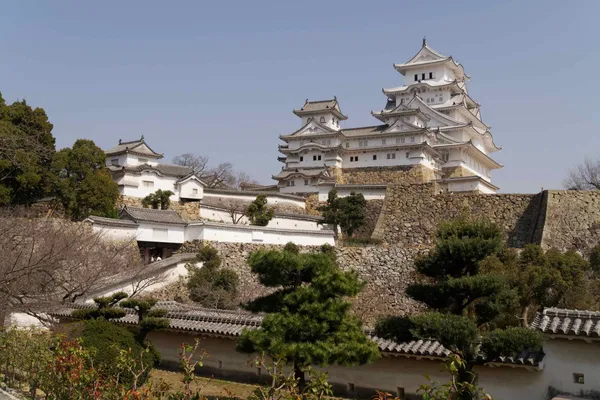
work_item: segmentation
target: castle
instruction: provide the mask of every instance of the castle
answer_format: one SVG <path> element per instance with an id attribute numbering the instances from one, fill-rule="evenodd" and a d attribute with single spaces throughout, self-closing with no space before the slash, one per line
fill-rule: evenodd
<path id="1" fill-rule="evenodd" d="M 370 113 L 380 121 L 379 125 L 344 129 L 341 125 L 348 118 L 342 111 L 337 98 L 321 101 L 306 101 L 302 107 L 292 112 L 301 119 L 301 128 L 294 132 L 279 137 L 286 143 L 278 146 L 283 156 L 277 159 L 285 164 L 279 174 L 273 176 L 281 193 L 305 193 L 326 192 L 337 185 L 366 185 L 413 182 L 418 183 L 436 181 L 442 190 L 452 192 L 473 191 L 483 193 L 495 193 L 499 188 L 491 183 L 491 171 L 503 167 L 489 155 L 501 149 L 495 143 L 487 125 L 481 120 L 480 105 L 468 95 L 466 83 L 470 78 L 465 72 L 463 66 L 450 56 L 445 56 L 432 49 L 423 38 L 422 48 L 404 64 L 394 64 L 394 68 L 405 78 L 402 86 L 382 89 L 387 98 L 384 110 Z"/>

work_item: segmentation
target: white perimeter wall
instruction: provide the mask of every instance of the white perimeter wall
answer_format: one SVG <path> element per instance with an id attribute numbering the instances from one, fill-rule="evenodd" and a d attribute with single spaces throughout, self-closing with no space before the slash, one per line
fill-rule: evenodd
<path id="1" fill-rule="evenodd" d="M 366 200 L 385 199 L 386 188 L 384 187 L 382 188 L 367 188 L 363 189 L 359 188 L 335 188 L 339 197 L 345 197 L 349 196 L 353 192 L 358 193 L 362 193 Z M 328 195 L 332 188 L 331 186 L 318 186 L 318 191 L 319 201 L 327 201 Z"/>
<path id="2" fill-rule="evenodd" d="M 333 233 L 323 233 L 312 231 L 286 231 L 278 229 L 276 230 L 268 228 L 251 226 L 219 224 L 199 224 L 197 225 L 189 225 L 186 234 L 186 240 L 205 240 L 230 243 L 248 243 L 279 244 L 283 245 L 289 242 L 292 242 L 298 245 L 322 245 L 326 243 L 334 246 L 335 244 Z"/>
<path id="3" fill-rule="evenodd" d="M 288 217 L 285 218 L 276 216 L 268 223 L 267 227 L 271 228 L 288 229 L 297 229 L 318 231 L 323 230 L 330 230 L 331 228 L 326 225 L 320 225 L 314 221 L 303 219 Z M 232 223 L 232 220 L 228 211 L 218 209 L 205 207 L 201 206 L 200 213 L 200 217 L 207 220 L 224 223 Z M 245 216 L 237 224 L 249 225 L 249 220 Z"/>
<path id="4" fill-rule="evenodd" d="M 238 193 L 212 193 L 207 189 L 204 193 L 204 198 L 219 198 L 235 200 L 240 200 L 246 202 L 250 202 L 255 200 L 257 196 L 256 194 L 244 194 L 243 190 Z M 266 192 L 264 193 L 266 196 L 268 205 L 286 205 L 299 207 L 305 209 L 305 199 L 295 199 L 285 198 L 272 194 Z"/>

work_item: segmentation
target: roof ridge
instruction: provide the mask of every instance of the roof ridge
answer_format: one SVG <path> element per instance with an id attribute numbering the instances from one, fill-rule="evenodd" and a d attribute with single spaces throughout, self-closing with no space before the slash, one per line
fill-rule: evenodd
<path id="1" fill-rule="evenodd" d="M 344 128 L 340 130 L 341 132 L 349 130 L 355 130 L 368 128 L 372 128 L 379 127 L 388 126 L 388 124 L 377 124 L 379 125 L 364 126 L 360 127 L 348 128 Z"/>

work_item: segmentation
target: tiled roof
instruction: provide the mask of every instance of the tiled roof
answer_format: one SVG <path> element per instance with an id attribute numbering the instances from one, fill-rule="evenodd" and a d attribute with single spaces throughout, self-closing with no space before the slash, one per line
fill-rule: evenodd
<path id="1" fill-rule="evenodd" d="M 371 126 L 346 129 L 342 129 L 342 134 L 347 137 L 360 136 L 374 134 L 378 134 L 382 132 L 390 126 L 386 124 L 382 124 L 384 125 Z"/>
<path id="2" fill-rule="evenodd" d="M 172 176 L 176 177 L 181 178 L 185 177 L 189 175 L 193 172 L 191 168 L 186 166 L 163 164 L 152 165 L 146 164 L 134 166 L 125 166 L 124 169 L 126 171 L 137 172 L 141 172 L 145 170 L 153 170 L 157 171 L 163 175 Z"/>
<path id="3" fill-rule="evenodd" d="M 298 115 L 325 112 L 333 112 L 338 115 L 339 118 L 343 120 L 348 118 L 342 113 L 338 101 L 334 96 L 334 99 L 326 100 L 312 101 L 306 100 L 304 105 L 299 109 L 294 110 L 294 113 Z"/>
<path id="4" fill-rule="evenodd" d="M 192 305 L 183 304 L 172 301 L 158 301 L 154 308 L 168 310 L 166 317 L 170 320 L 169 327 L 174 330 L 230 337 L 234 338 L 240 336 L 244 329 L 259 329 L 264 315 L 250 313 L 243 311 L 217 310 L 204 308 Z M 415 340 L 403 343 L 399 343 L 386 339 L 381 338 L 366 332 L 377 345 L 380 351 L 387 355 L 441 358 L 445 357 L 451 352 L 435 340 Z M 534 353 L 524 352 L 514 357 L 503 357 L 489 361 L 498 364 L 504 364 L 534 366 L 539 366 L 544 356 L 542 352 Z M 90 309 L 96 306 L 89 303 L 83 304 L 79 303 L 50 314 L 57 317 L 70 317 L 73 309 Z M 113 321 L 128 324 L 138 324 L 137 316 L 133 310 L 126 309 L 127 316 Z M 483 358 L 481 362 L 487 362 Z"/>
<path id="5" fill-rule="evenodd" d="M 148 146 L 145 142 L 143 136 L 139 140 L 129 141 L 122 141 L 120 140 L 118 145 L 110 149 L 105 151 L 105 155 L 115 155 L 128 152 L 160 158 L 162 158 L 162 154 L 157 153 Z M 143 144 L 149 149 L 140 148 Z"/>
<path id="6" fill-rule="evenodd" d="M 554 308 L 545 308 L 540 314 L 539 312 L 531 325 L 532 328 L 537 329 L 546 334 L 553 335 L 576 336 L 584 338 L 600 338 L 600 312 Z"/>
<path id="7" fill-rule="evenodd" d="M 186 222 L 173 210 L 163 210 L 147 208 L 128 207 L 126 206 L 121 211 L 119 216 L 123 219 L 131 219 L 136 222 L 146 222 L 166 224 L 186 225 Z"/>
<path id="8" fill-rule="evenodd" d="M 87 219 L 94 223 L 94 224 L 107 225 L 119 227 L 137 227 L 137 223 L 131 220 L 123 219 L 109 218 L 90 215 Z"/>
<path id="9" fill-rule="evenodd" d="M 269 197 L 293 200 L 298 201 L 305 201 L 304 197 L 295 195 L 282 193 L 266 193 L 261 191 L 241 190 L 230 189 L 222 188 L 205 188 L 204 190 L 205 198 L 208 197 L 212 194 L 235 195 L 243 195 L 252 196 L 265 195 Z M 205 196 L 208 194 L 209 196 Z"/>

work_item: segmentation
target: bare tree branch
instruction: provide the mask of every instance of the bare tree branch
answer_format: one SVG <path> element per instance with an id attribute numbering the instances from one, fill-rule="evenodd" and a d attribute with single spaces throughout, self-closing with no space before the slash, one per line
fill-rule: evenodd
<path id="1" fill-rule="evenodd" d="M 596 190 L 600 189 L 600 159 L 594 160 L 586 158 L 583 163 L 570 170 L 564 182 L 565 187 L 572 190 Z"/>

